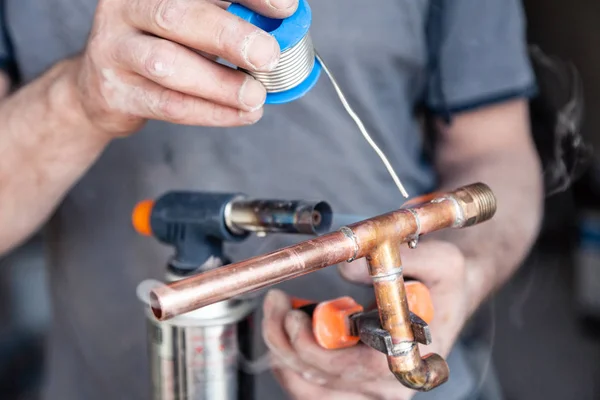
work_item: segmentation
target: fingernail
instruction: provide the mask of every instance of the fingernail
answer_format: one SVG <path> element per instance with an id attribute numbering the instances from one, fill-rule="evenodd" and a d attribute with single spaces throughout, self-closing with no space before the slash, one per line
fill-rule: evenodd
<path id="1" fill-rule="evenodd" d="M 295 342 L 301 329 L 303 325 L 307 319 L 307 316 L 303 312 L 299 311 L 292 311 L 287 314 L 285 321 L 285 328 L 291 343 Z"/>
<path id="2" fill-rule="evenodd" d="M 242 49 L 242 54 L 245 60 L 257 71 L 269 71 L 273 70 L 279 61 L 280 51 L 278 43 L 272 36 L 260 31 L 257 31 L 246 37 L 244 45 Z"/>
<path id="3" fill-rule="evenodd" d="M 266 0 L 266 3 L 272 8 L 278 10 L 285 10 L 296 7 L 296 6 L 298 2 L 297 0 Z"/>
<path id="4" fill-rule="evenodd" d="M 264 104 L 266 100 L 266 91 L 264 87 L 260 82 L 253 78 L 249 76 L 247 76 L 239 91 L 238 96 L 239 101 L 247 110 L 251 112 L 259 110 Z"/>

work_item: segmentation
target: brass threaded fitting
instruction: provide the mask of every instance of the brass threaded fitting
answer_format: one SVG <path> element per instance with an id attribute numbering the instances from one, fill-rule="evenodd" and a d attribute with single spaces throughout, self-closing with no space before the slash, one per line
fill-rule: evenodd
<path id="1" fill-rule="evenodd" d="M 481 183 L 477 183 L 460 188 L 451 194 L 456 199 L 464 214 L 464 223 L 461 227 L 468 227 L 490 220 L 495 215 L 497 208 L 497 200 L 493 192 L 488 185 Z"/>

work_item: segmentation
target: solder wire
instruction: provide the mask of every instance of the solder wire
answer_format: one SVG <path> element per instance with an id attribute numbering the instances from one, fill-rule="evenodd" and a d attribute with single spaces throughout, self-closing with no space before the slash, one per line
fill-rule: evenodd
<path id="1" fill-rule="evenodd" d="M 339 97 L 342 104 L 349 115 L 355 122 L 358 128 L 364 137 L 365 139 L 377 154 L 386 168 L 400 192 L 406 199 L 409 195 L 385 154 L 374 141 L 368 132 L 364 124 L 360 118 L 352 108 L 346 98 L 340 86 L 337 82 L 332 73 L 326 65 L 324 61 L 316 51 L 315 55 L 321 64 L 323 69 L 330 80 Z"/>
<path id="2" fill-rule="evenodd" d="M 346 98 L 339 84 L 323 60 L 314 48 L 310 34 L 307 34 L 294 46 L 282 52 L 278 66 L 273 71 L 266 73 L 261 73 L 246 71 L 265 86 L 268 93 L 275 93 L 287 91 L 295 87 L 306 79 L 310 74 L 314 68 L 315 58 L 317 58 L 321 64 L 323 69 L 330 80 L 342 104 L 349 116 L 353 119 L 362 135 L 379 157 L 402 195 L 407 199 L 409 196 L 396 172 L 384 153 L 375 142 L 370 135 L 361 119 L 352 108 Z"/>

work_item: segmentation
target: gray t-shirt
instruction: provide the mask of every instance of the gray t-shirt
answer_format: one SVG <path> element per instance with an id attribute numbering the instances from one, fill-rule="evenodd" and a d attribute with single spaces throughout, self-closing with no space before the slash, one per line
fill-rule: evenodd
<path id="1" fill-rule="evenodd" d="M 54 318 L 48 348 L 46 400 L 85 399 L 149 399 L 149 381 L 144 308 L 136 296 L 136 286 L 145 279 L 163 279 L 170 250 L 151 239 L 137 236 L 129 223 L 132 207 L 139 201 L 172 190 L 238 191 L 264 198 L 328 200 L 338 214 L 336 225 L 395 209 L 404 201 L 374 152 L 367 146 L 350 118 L 344 112 L 329 82 L 324 76 L 310 94 L 291 104 L 267 107 L 264 119 L 254 126 L 234 129 L 216 129 L 176 126 L 155 121 L 131 138 L 115 140 L 64 200 L 45 231 Z M 316 47 L 335 74 L 352 103 L 401 176 L 412 196 L 435 189 L 436 175 L 427 162 L 423 136 L 414 110 L 421 104 L 443 115 L 530 93 L 534 82 L 526 53 L 522 12 L 518 0 L 378 0 L 315 0 L 311 2 L 314 18 L 312 34 Z M 57 61 L 81 51 L 90 29 L 96 4 L 93 0 L 4 0 L 4 27 L 23 81 L 30 81 Z M 282 285 L 287 292 L 320 300 L 348 294 L 362 300 L 372 297 L 372 289 L 347 283 L 339 277 L 334 267 Z M 465 399 L 473 393 L 477 381 L 458 349 L 451 357 L 452 380 L 441 389 L 422 398 Z M 278 236 L 264 241 L 254 239 L 227 248 L 233 261 L 280 247 L 300 238 Z M 259 399 L 276 399 L 284 396 L 268 372 L 259 376 Z"/>

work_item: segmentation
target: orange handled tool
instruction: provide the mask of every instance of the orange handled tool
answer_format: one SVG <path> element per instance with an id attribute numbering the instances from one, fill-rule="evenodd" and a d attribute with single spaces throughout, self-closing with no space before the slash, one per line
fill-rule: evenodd
<path id="1" fill-rule="evenodd" d="M 372 318 L 377 316 L 377 310 L 365 313 L 364 308 L 348 296 L 336 299 L 320 303 L 316 303 L 306 300 L 296 298 L 292 299 L 292 307 L 305 312 L 312 317 L 313 333 L 317 342 L 321 347 L 331 350 L 352 347 L 360 341 L 372 341 L 372 329 L 377 328 L 374 324 L 378 320 Z M 434 309 L 429 290 L 425 285 L 417 281 L 409 281 L 405 283 L 409 308 L 413 322 L 417 322 L 418 332 L 415 332 L 415 337 L 422 336 L 428 336 L 428 329 L 427 324 L 431 323 L 434 313 Z M 366 319 L 370 320 L 368 325 L 363 324 Z"/>

